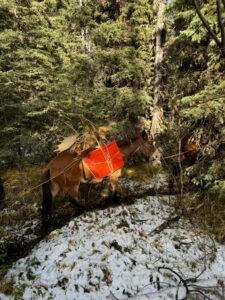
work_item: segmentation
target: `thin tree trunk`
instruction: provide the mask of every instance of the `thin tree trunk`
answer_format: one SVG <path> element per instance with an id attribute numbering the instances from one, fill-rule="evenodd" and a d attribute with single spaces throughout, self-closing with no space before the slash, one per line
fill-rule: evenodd
<path id="1" fill-rule="evenodd" d="M 151 130 L 151 134 L 153 138 L 159 133 L 162 131 L 163 117 L 163 102 L 161 88 L 162 90 L 162 81 L 163 77 L 162 66 L 164 50 L 163 47 L 164 46 L 166 29 L 164 19 L 164 14 L 165 4 L 164 0 L 160 0 L 158 4 L 157 15 L 156 34 L 155 57 L 155 69 L 154 92 L 154 98 L 153 105 L 154 103 Z"/>
<path id="2" fill-rule="evenodd" d="M 222 12 L 221 1 L 219 0 L 216 1 L 217 5 L 217 12 L 218 22 L 221 33 L 221 47 L 222 55 L 224 58 L 225 54 L 225 30 L 222 18 Z"/>

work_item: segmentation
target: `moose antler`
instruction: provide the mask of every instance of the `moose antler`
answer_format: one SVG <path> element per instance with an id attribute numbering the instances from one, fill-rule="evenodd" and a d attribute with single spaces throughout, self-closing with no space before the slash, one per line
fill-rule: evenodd
<path id="1" fill-rule="evenodd" d="M 62 152 L 70 149 L 74 144 L 78 142 L 79 138 L 79 134 L 74 134 L 76 135 L 72 135 L 64 138 L 61 143 L 57 145 L 55 150 L 53 151 L 57 153 L 58 153 L 58 154 Z"/>

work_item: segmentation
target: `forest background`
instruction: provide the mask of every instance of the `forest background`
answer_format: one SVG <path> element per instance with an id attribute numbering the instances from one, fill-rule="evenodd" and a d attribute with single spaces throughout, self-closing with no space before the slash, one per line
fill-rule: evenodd
<path id="1" fill-rule="evenodd" d="M 11 174 L 17 170 L 20 178 L 24 170 L 45 164 L 53 155 L 53 149 L 60 137 L 83 131 L 86 118 L 98 126 L 112 121 L 114 126 L 110 137 L 130 135 L 136 123 L 151 132 L 151 122 L 157 107 L 163 111 L 157 142 L 161 148 L 164 156 L 177 153 L 180 140 L 187 136 L 199 144 L 199 153 L 196 164 L 185 166 L 178 178 L 179 184 L 185 184 L 186 189 L 195 193 L 183 202 L 184 207 L 194 208 L 195 215 L 223 242 L 225 238 L 225 152 L 224 148 L 225 138 L 225 57 L 224 53 L 225 45 L 224 25 L 225 21 L 225 0 L 198 0 L 194 1 L 175 0 L 165 3 L 161 0 L 90 0 L 10 0 L 0 0 L 0 149 L 1 175 L 8 185 L 13 185 Z M 163 4 L 161 39 L 162 60 L 157 64 L 156 40 L 158 32 L 159 10 L 160 4 Z M 171 171 L 175 161 L 164 162 L 164 167 Z M 159 98 L 156 102 L 156 93 Z"/>

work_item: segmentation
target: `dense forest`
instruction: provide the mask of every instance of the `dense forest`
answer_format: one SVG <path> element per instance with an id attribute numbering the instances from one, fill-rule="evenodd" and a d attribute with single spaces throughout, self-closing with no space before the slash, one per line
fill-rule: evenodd
<path id="1" fill-rule="evenodd" d="M 10 210 L 9 206 L 17 199 L 23 205 L 17 204 L 16 209 L 22 211 L 16 217 L 0 214 L 0 225 L 15 224 L 25 212 L 31 217 L 37 214 L 30 199 L 34 196 L 39 206 L 41 194 L 37 191 L 26 193 L 41 182 L 41 170 L 54 155 L 54 149 L 62 137 L 84 132 L 88 126 L 99 126 L 110 124 L 112 130 L 106 134 L 108 139 L 131 137 L 137 130 L 144 129 L 160 150 L 162 165 L 160 170 L 167 173 L 171 193 L 179 195 L 174 207 L 192 221 L 212 234 L 221 242 L 225 242 L 225 56 L 225 0 L 219 0 L 135 0 L 0 0 L 0 161 L 1 165 L 0 176 L 4 192 L 0 190 L 0 197 L 5 199 L 4 204 Z M 193 145 L 192 156 L 185 153 L 186 145 Z M 4 246 L 0 256 L 0 261 L 4 260 Z M 2 228 L 2 236 L 6 235 L 6 231 Z"/>
<path id="2" fill-rule="evenodd" d="M 162 21 L 164 25 L 161 33 L 163 58 L 156 64 L 157 7 L 161 1 L 66 1 L 60 0 L 38 1 L 1 1 L 1 58 L 0 62 L 1 90 L 1 100 L 0 157 L 3 168 L 20 166 L 26 163 L 37 164 L 52 157 L 53 147 L 61 137 L 81 131 L 84 126 L 83 117 L 99 125 L 103 125 L 110 120 L 115 123 L 114 134 L 119 133 L 126 135 L 138 123 L 150 131 L 152 117 L 156 107 L 161 107 L 163 114 L 159 132 L 163 136 L 158 138 L 159 144 L 167 154 L 177 152 L 179 140 L 188 135 L 199 144 L 198 163 L 186 174 L 189 178 L 189 182 L 206 195 L 212 193 L 212 201 L 224 201 L 224 153 L 222 147 L 224 143 L 224 118 L 225 114 L 224 95 L 225 84 L 224 39 L 224 1 L 171 1 L 163 7 Z M 206 23 L 199 16 L 198 7 Z"/>

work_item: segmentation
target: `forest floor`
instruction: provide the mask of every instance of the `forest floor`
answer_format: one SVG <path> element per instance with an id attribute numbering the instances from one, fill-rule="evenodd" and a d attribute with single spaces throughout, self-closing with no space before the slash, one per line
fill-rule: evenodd
<path id="1" fill-rule="evenodd" d="M 50 233 L 44 236 L 40 232 L 40 222 L 37 214 L 35 218 L 27 221 L 16 228 L 16 223 L 10 229 L 21 243 L 21 236 L 28 247 L 19 246 L 26 252 L 14 255 L 14 260 L 23 257 L 13 264 L 2 278 L 0 286 L 0 299 L 96 299 L 126 299 L 131 296 L 135 299 L 183 299 L 187 295 L 192 299 L 225 299 L 224 281 L 225 277 L 225 246 L 219 244 L 206 234 L 198 229 L 174 210 L 175 196 L 168 194 L 168 188 L 165 174 L 159 174 L 150 179 L 138 181 L 131 178 L 121 179 L 121 184 L 124 194 L 132 195 L 132 201 L 100 209 L 89 210 L 76 217 L 67 214 L 64 219 L 64 227 L 58 220 Z M 55 214 L 56 221 L 59 214 Z"/>

